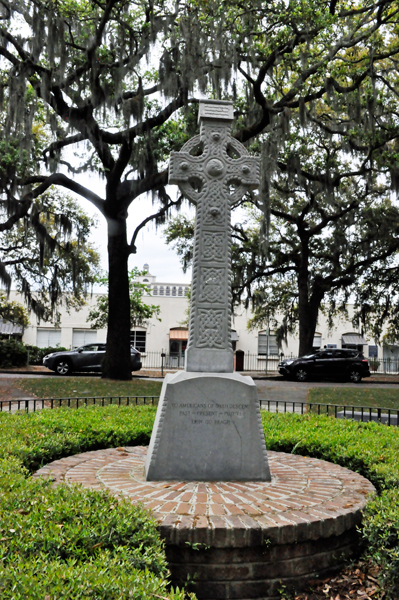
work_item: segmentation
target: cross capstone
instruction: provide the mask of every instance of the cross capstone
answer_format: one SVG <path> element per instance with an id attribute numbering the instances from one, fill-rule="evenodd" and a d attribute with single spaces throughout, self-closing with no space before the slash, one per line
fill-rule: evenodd
<path id="1" fill-rule="evenodd" d="M 233 372 L 233 353 L 231 341 L 231 206 L 240 200 L 247 191 L 259 186 L 260 159 L 250 156 L 244 146 L 230 135 L 233 118 L 233 106 L 231 102 L 206 100 L 200 102 L 199 111 L 200 133 L 185 144 L 180 152 L 172 152 L 169 167 L 169 183 L 178 185 L 184 196 L 197 205 L 196 216 L 188 346 L 186 352 L 186 370 L 198 372 Z"/>

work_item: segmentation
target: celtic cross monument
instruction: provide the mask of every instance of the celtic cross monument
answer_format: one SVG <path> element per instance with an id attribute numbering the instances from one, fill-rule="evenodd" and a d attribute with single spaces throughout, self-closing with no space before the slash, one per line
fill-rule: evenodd
<path id="1" fill-rule="evenodd" d="M 165 377 L 145 467 L 147 480 L 270 480 L 270 475 L 256 389 L 252 379 L 233 372 L 233 353 L 231 341 L 231 205 L 259 184 L 259 159 L 250 156 L 243 145 L 230 136 L 233 117 L 233 106 L 231 102 L 206 100 L 199 103 L 200 134 L 185 144 L 180 152 L 172 152 L 169 169 L 169 183 L 178 185 L 185 196 L 197 206 L 189 330 L 185 371 Z"/>
<path id="2" fill-rule="evenodd" d="M 210 101 L 200 103 L 199 118 L 201 127 L 200 134 L 187 142 L 180 152 L 171 152 L 169 172 L 169 183 L 178 184 L 183 194 L 197 206 L 196 217 L 189 339 L 186 355 L 186 370 L 197 372 L 233 372 L 233 353 L 231 341 L 231 242 L 230 209 L 232 203 L 240 199 L 246 191 L 256 188 L 259 183 L 259 159 L 249 156 L 244 146 L 232 137 L 230 131 L 233 118 L 233 106 L 230 102 Z"/>

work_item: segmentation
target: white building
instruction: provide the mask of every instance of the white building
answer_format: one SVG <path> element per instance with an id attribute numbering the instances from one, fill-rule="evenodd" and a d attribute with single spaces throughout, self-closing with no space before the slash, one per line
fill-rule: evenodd
<path id="1" fill-rule="evenodd" d="M 182 365 L 183 357 L 188 338 L 187 317 L 189 285 L 181 283 L 157 281 L 157 277 L 149 272 L 148 264 L 143 266 L 147 274 L 139 279 L 151 289 L 151 301 L 149 296 L 147 301 L 160 306 L 160 321 L 155 317 L 149 320 L 146 327 L 138 327 L 131 332 L 132 343 L 142 352 L 144 366 L 155 366 L 161 351 L 172 356 L 175 366 Z M 69 312 L 62 310 L 61 323 L 58 328 L 42 322 L 38 323 L 35 316 L 31 315 L 31 325 L 23 332 L 23 341 L 27 344 L 43 347 L 54 346 L 73 348 L 89 343 L 106 341 L 106 329 L 93 330 L 87 322 L 88 313 L 96 302 L 97 293 L 87 299 L 87 304 L 82 310 Z M 288 344 L 278 349 L 273 331 L 248 331 L 247 322 L 251 315 L 250 311 L 240 307 L 235 312 L 232 323 L 232 342 L 234 350 L 243 350 L 246 356 L 251 356 L 251 369 L 263 369 L 267 355 L 278 356 L 282 351 L 285 356 L 298 355 L 298 339 L 292 336 L 288 340 Z M 328 330 L 326 319 L 320 314 L 316 333 L 314 339 L 314 349 L 325 347 L 338 348 L 349 347 L 362 349 L 365 357 L 398 359 L 399 347 L 379 347 L 358 331 L 354 331 L 351 323 L 343 318 L 337 320 L 332 330 Z M 21 297 L 15 292 L 11 292 L 11 299 L 22 302 Z"/>

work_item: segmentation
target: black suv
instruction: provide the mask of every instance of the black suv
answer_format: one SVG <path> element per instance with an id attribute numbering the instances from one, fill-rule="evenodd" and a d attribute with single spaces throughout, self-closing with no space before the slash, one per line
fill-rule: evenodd
<path id="1" fill-rule="evenodd" d="M 354 383 L 359 383 L 363 377 L 370 377 L 370 373 L 368 361 L 364 357 L 360 351 L 348 349 L 326 349 L 295 359 L 288 359 L 281 362 L 278 366 L 279 373 L 287 378 L 293 378 L 299 381 L 305 381 L 311 378 L 342 378 L 350 381 Z"/>

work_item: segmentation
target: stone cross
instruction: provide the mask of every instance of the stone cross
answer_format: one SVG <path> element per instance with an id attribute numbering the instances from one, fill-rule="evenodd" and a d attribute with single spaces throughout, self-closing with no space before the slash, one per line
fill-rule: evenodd
<path id="1" fill-rule="evenodd" d="M 171 152 L 169 171 L 169 183 L 178 185 L 184 196 L 197 206 L 195 230 L 189 337 L 186 353 L 186 371 L 233 373 L 233 353 L 231 341 L 231 205 L 240 200 L 247 191 L 259 186 L 260 159 L 250 156 L 244 146 L 231 136 L 231 125 L 234 118 L 232 102 L 206 100 L 199 103 L 200 134 L 187 142 L 180 152 Z"/>

